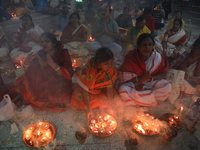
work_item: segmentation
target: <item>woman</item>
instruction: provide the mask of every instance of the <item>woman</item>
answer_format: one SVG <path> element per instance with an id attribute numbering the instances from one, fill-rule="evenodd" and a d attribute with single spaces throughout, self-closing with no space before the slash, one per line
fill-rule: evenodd
<path id="1" fill-rule="evenodd" d="M 128 29 L 127 35 L 124 38 L 124 45 L 126 48 L 126 52 L 127 52 L 137 47 L 137 39 L 141 34 L 146 33 L 151 33 L 151 31 L 145 26 L 146 22 L 145 18 L 143 17 L 145 16 L 141 16 L 137 18 L 136 21 L 136 26 L 134 26 Z"/>
<path id="2" fill-rule="evenodd" d="M 42 111 L 47 109 L 55 111 L 61 112 L 66 110 L 71 97 L 72 87 L 72 82 L 71 78 L 73 74 L 73 71 L 70 57 L 67 50 L 63 49 L 60 42 L 58 42 L 54 34 L 50 33 L 43 33 L 40 38 L 43 49 L 36 54 L 30 54 L 26 59 L 24 64 L 25 74 L 19 78 L 17 80 L 18 85 L 26 103 L 30 104 L 37 109 Z"/>
<path id="3" fill-rule="evenodd" d="M 132 20 L 129 14 L 129 9 L 130 8 L 126 7 L 123 9 L 123 13 L 118 16 L 115 21 L 117 22 L 118 26 L 124 28 L 128 29 L 128 28 L 132 27 Z"/>
<path id="4" fill-rule="evenodd" d="M 84 49 L 85 45 L 82 43 L 87 41 L 87 31 L 83 24 L 80 23 L 80 17 L 78 13 L 72 13 L 70 17 L 70 21 L 68 25 L 65 27 L 63 33 L 61 37 L 61 42 L 66 45 L 64 47 L 68 49 L 69 49 L 69 51 L 72 55 L 85 56 L 88 54 L 88 51 L 85 47 Z"/>
<path id="5" fill-rule="evenodd" d="M 95 57 L 90 59 L 85 66 L 84 66 L 77 72 L 75 77 L 77 84 L 75 84 L 75 89 L 72 95 L 72 97 L 70 105 L 73 109 L 80 110 L 84 110 L 88 108 L 92 108 L 93 109 L 98 107 L 103 108 L 107 108 L 109 107 L 108 103 L 109 99 L 109 94 L 114 94 L 111 92 L 107 92 L 107 90 L 112 90 L 112 87 L 115 82 L 117 78 L 117 71 L 116 69 L 112 67 L 113 61 L 113 53 L 107 48 L 103 47 L 98 50 Z"/>
<path id="6" fill-rule="evenodd" d="M 180 28 L 182 27 L 182 20 L 180 19 L 175 19 L 173 24 L 173 28 L 170 29 L 166 31 L 164 35 L 164 39 L 162 41 L 163 54 L 167 57 L 169 57 L 176 58 L 185 51 L 184 44 L 186 40 L 186 34 L 184 30 Z"/>
<path id="7" fill-rule="evenodd" d="M 139 36 L 137 42 L 138 48 L 131 51 L 125 56 L 124 62 L 121 67 L 120 71 L 121 77 L 121 81 L 122 85 L 119 88 L 119 93 L 122 100 L 128 105 L 136 105 L 149 106 L 157 104 L 157 100 L 164 101 L 171 92 L 171 85 L 168 81 L 164 79 L 166 73 L 168 69 L 168 64 L 165 58 L 153 49 L 155 43 L 153 37 L 149 34 L 143 34 Z"/>
<path id="8" fill-rule="evenodd" d="M 178 10 L 176 10 L 174 16 L 174 18 L 170 20 L 167 26 L 167 28 L 168 30 L 172 28 L 173 28 L 173 23 L 175 19 L 181 19 L 182 21 L 182 24 L 181 29 L 184 29 L 185 24 L 184 20 L 182 20 L 182 11 Z"/>
<path id="9" fill-rule="evenodd" d="M 39 45 L 40 39 L 40 35 L 44 32 L 43 29 L 40 28 L 39 25 L 34 24 L 30 15 L 27 14 L 21 17 L 22 21 L 22 26 L 20 26 L 15 35 L 14 40 L 14 44 L 15 48 L 11 51 L 10 55 L 13 62 L 22 65 L 26 57 L 31 53 L 37 53 L 41 48 L 40 43 Z"/>
<path id="10" fill-rule="evenodd" d="M 180 86 L 177 92 L 178 93 L 182 92 L 186 94 L 200 94 L 200 38 L 198 38 L 193 44 L 190 52 L 185 52 L 172 64 L 175 64 L 171 67 L 174 69 L 181 70 L 185 72 L 185 79 L 181 85 Z M 174 101 L 175 100 L 177 99 L 179 95 L 172 95 L 174 96 L 169 96 L 172 97 Z"/>

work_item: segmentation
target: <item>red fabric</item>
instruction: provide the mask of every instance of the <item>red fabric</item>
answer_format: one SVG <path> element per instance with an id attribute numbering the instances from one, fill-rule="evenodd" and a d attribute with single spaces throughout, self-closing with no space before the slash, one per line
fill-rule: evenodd
<path id="1" fill-rule="evenodd" d="M 46 62 L 46 52 L 42 50 L 38 52 L 38 56 L 31 61 L 31 64 L 22 77 L 18 78 L 17 82 L 20 88 L 20 90 L 24 98 L 24 99 L 27 103 L 40 110 L 45 110 L 47 109 L 55 111 L 59 111 L 59 112 L 67 110 L 67 106 L 71 97 L 72 87 L 72 83 L 71 78 L 73 74 L 73 70 L 70 57 L 67 51 L 62 49 L 61 49 L 56 52 L 52 58 L 55 63 L 59 65 L 62 72 L 62 75 L 59 74 L 50 67 Z"/>
<path id="2" fill-rule="evenodd" d="M 71 23 L 69 23 L 64 29 L 64 30 L 61 37 L 61 42 L 65 44 L 66 43 L 68 42 L 79 41 L 75 38 L 79 37 L 77 38 L 85 38 L 87 35 L 87 31 L 83 25 L 78 29 L 74 35 L 72 35 L 72 34 L 74 30 L 73 24 Z"/>
<path id="3" fill-rule="evenodd" d="M 151 32 L 155 30 L 155 24 L 154 19 L 151 14 L 147 19 L 146 21 L 146 25 L 149 29 Z"/>
<path id="4" fill-rule="evenodd" d="M 123 72 L 130 72 L 135 73 L 139 76 L 140 76 L 146 71 L 146 67 L 145 62 L 141 57 L 140 54 L 139 54 L 137 49 L 131 51 L 125 56 L 124 61 L 124 63 L 122 65 L 120 70 Z M 151 74 L 153 75 L 158 73 L 162 73 L 167 72 L 169 64 L 168 63 L 166 59 L 162 56 L 161 55 L 162 59 L 162 60 L 160 64 L 156 70 Z"/>

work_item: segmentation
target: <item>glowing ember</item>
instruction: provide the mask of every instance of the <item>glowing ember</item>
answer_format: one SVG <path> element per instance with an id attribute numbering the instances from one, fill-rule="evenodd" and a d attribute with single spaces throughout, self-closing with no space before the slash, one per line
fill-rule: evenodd
<path id="1" fill-rule="evenodd" d="M 94 40 L 91 36 L 88 40 L 91 42 L 91 41 L 95 41 L 95 38 Z"/>
<path id="2" fill-rule="evenodd" d="M 169 126 L 175 128 L 177 130 L 181 129 L 182 127 L 182 122 L 180 118 L 180 117 L 177 116 L 177 115 L 169 113 L 167 113 L 163 114 L 160 118 L 160 120 L 163 120 L 167 122 Z"/>
<path id="3" fill-rule="evenodd" d="M 72 59 L 72 66 L 74 70 L 75 72 L 77 68 L 81 67 L 83 63 L 79 61 L 74 59 L 73 61 Z"/>
<path id="4" fill-rule="evenodd" d="M 23 63 L 23 61 L 18 62 L 20 63 L 15 63 L 15 68 L 17 69 L 21 67 L 22 67 Z"/>
<path id="5" fill-rule="evenodd" d="M 89 128 L 90 132 L 94 134 L 95 136 L 106 137 L 110 136 L 110 135 L 114 134 L 115 131 L 117 127 L 117 123 L 114 117 L 110 115 L 106 114 L 101 114 L 103 115 L 100 115 L 96 117 L 89 120 Z"/>
<path id="6" fill-rule="evenodd" d="M 23 136 L 23 140 L 26 145 L 33 148 L 38 148 L 43 147 L 50 143 L 53 139 L 55 135 L 55 130 L 54 126 L 49 123 L 45 122 L 40 122 L 38 123 L 37 123 L 31 126 L 24 132 Z"/>
<path id="7" fill-rule="evenodd" d="M 134 129 L 138 132 L 144 135 L 146 135 L 150 136 L 155 135 L 159 133 L 161 129 L 160 128 L 161 122 L 153 116 L 152 116 L 149 114 L 142 114 L 133 119 L 132 124 Z"/>

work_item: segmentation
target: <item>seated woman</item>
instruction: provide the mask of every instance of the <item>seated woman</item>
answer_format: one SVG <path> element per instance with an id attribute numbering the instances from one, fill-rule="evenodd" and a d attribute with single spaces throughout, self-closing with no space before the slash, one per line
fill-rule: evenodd
<path id="1" fill-rule="evenodd" d="M 121 77 L 120 77 L 122 85 L 119 88 L 119 93 L 122 100 L 128 105 L 136 105 L 149 106 L 157 104 L 157 100 L 163 101 L 167 98 L 171 91 L 171 84 L 165 79 L 166 73 L 168 69 L 168 63 L 164 57 L 159 53 L 154 50 L 154 45 L 155 43 L 153 37 L 149 34 L 143 34 L 139 36 L 137 42 L 138 48 L 131 51 L 125 56 L 124 61 L 120 69 L 120 73 Z"/>
<path id="2" fill-rule="evenodd" d="M 182 27 L 182 20 L 180 19 L 175 19 L 173 24 L 173 28 L 170 29 L 165 32 L 163 42 L 162 40 L 162 44 L 163 52 L 164 56 L 169 57 L 176 58 L 185 51 L 184 44 L 186 40 L 186 34 L 184 30 L 180 28 Z"/>
<path id="3" fill-rule="evenodd" d="M 109 108 L 109 99 L 110 101 L 108 94 L 114 94 L 108 90 L 111 90 L 117 78 L 117 71 L 116 69 L 112 67 L 113 61 L 113 54 L 110 49 L 103 47 L 97 50 L 95 57 L 91 58 L 87 63 L 87 64 L 80 69 L 76 74 L 75 78 L 76 82 L 74 91 L 73 92 L 70 105 L 73 109 L 80 110 L 85 110 L 89 108 L 90 108 L 94 109 L 99 107 L 99 108 L 103 109 L 104 108 Z M 88 99 L 89 103 L 88 105 L 87 101 Z"/>
<path id="4" fill-rule="evenodd" d="M 26 103 L 31 105 L 37 109 L 42 111 L 47 109 L 60 112 L 67 110 L 68 105 L 70 100 L 72 89 L 72 78 L 73 72 L 71 60 L 67 50 L 63 49 L 60 42 L 58 42 L 54 34 L 50 33 L 43 33 L 40 38 L 43 49 L 36 54 L 29 54 L 24 63 L 25 74 L 18 78 L 16 82 L 23 96 Z"/>
<path id="5" fill-rule="evenodd" d="M 151 33 L 151 31 L 145 26 L 146 22 L 146 21 L 144 16 L 141 16 L 137 18 L 136 21 L 136 26 L 134 26 L 128 29 L 127 35 L 122 39 L 123 41 L 123 47 L 125 47 L 126 51 L 126 53 L 131 50 L 137 47 L 137 39 L 141 34 L 146 33 Z"/>
<path id="6" fill-rule="evenodd" d="M 185 72 L 185 79 L 178 90 L 180 90 L 176 93 L 184 92 L 182 93 L 189 94 L 200 94 L 200 38 L 198 38 L 193 44 L 191 47 L 191 51 L 189 52 L 185 52 L 175 60 L 177 61 L 173 62 L 174 65 L 171 67 L 174 69 L 181 70 Z M 177 99 L 179 95 L 172 95 L 174 96 L 169 96 L 173 98 L 173 101 Z"/>
<path id="7" fill-rule="evenodd" d="M 13 62 L 22 65 L 27 56 L 31 53 L 36 53 L 42 48 L 39 43 L 40 41 L 40 36 L 44 31 L 43 29 L 39 27 L 39 25 L 33 23 L 32 18 L 30 15 L 27 14 L 21 17 L 22 21 L 22 26 L 19 27 L 16 33 L 14 38 L 14 42 L 15 48 L 11 51 L 10 56 Z"/>
<path id="8" fill-rule="evenodd" d="M 123 9 L 123 13 L 118 16 L 115 21 L 117 22 L 118 26 L 124 28 L 128 29 L 128 28 L 132 27 L 132 19 L 130 15 L 129 14 L 129 9 L 130 8 L 126 7 Z"/>
<path id="9" fill-rule="evenodd" d="M 63 33 L 61 37 L 61 42 L 66 45 L 63 46 L 68 49 L 70 54 L 72 55 L 85 56 L 88 54 L 88 50 L 85 48 L 85 44 L 82 43 L 87 41 L 87 31 L 84 25 L 80 23 L 80 17 L 78 13 L 72 13 L 70 17 L 70 21 L 66 27 L 64 29 Z"/>
<path id="10" fill-rule="evenodd" d="M 176 10 L 174 16 L 174 18 L 170 20 L 167 26 L 167 28 L 168 30 L 172 28 L 173 28 L 173 23 L 175 19 L 180 19 L 182 20 L 182 24 L 181 29 L 184 29 L 185 24 L 184 20 L 181 19 L 182 16 L 182 11 L 178 10 Z"/>

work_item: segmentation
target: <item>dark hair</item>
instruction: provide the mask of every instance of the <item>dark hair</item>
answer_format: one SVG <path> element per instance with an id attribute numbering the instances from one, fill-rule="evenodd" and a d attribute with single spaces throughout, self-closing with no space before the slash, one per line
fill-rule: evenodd
<path id="1" fill-rule="evenodd" d="M 193 54 L 194 52 L 194 48 L 200 45 L 200 38 L 197 38 L 193 44 L 192 44 L 190 53 Z"/>
<path id="2" fill-rule="evenodd" d="M 174 19 L 173 24 L 176 22 L 177 22 L 181 25 L 179 26 L 182 27 L 182 20 L 180 19 Z"/>
<path id="3" fill-rule="evenodd" d="M 47 38 L 53 43 L 55 44 L 55 48 L 58 49 L 61 47 L 61 42 L 57 40 L 56 36 L 52 33 L 48 32 L 44 32 L 40 37 L 41 40 L 41 37 L 45 36 Z"/>
<path id="4" fill-rule="evenodd" d="M 145 21 L 145 17 L 143 16 L 138 16 L 140 17 L 136 18 L 136 24 L 137 24 L 143 21 L 144 19 Z"/>
<path id="5" fill-rule="evenodd" d="M 90 8 L 94 6 L 92 5 L 94 4 L 90 3 L 88 4 L 88 8 Z"/>
<path id="6" fill-rule="evenodd" d="M 152 11 L 151 7 L 145 7 L 144 10 L 144 14 L 148 14 L 152 12 Z"/>
<path id="7" fill-rule="evenodd" d="M 145 34 L 141 34 L 138 38 L 137 42 L 137 46 L 139 46 L 145 39 L 149 38 L 153 41 L 153 45 L 155 45 L 155 43 L 154 39 L 152 35 L 147 33 L 143 33 Z"/>
<path id="8" fill-rule="evenodd" d="M 182 11 L 181 10 L 177 10 L 176 9 L 175 14 L 179 12 L 180 12 L 182 16 Z"/>
<path id="9" fill-rule="evenodd" d="M 200 45 L 200 38 L 197 38 L 193 44 L 191 45 L 194 47 L 196 47 Z"/>
<path id="10" fill-rule="evenodd" d="M 129 9 L 127 10 L 130 11 L 129 7 L 124 7 L 123 12 L 125 9 Z"/>
<path id="11" fill-rule="evenodd" d="M 21 17 L 20 18 L 20 19 L 24 19 L 24 17 L 29 18 L 32 22 L 32 18 L 29 14 L 25 14 Z"/>
<path id="12" fill-rule="evenodd" d="M 110 6 L 106 6 L 104 9 L 108 7 L 109 9 L 109 13 L 113 12 L 112 11 L 111 7 Z"/>
<path id="13" fill-rule="evenodd" d="M 99 48 L 96 53 L 95 58 L 94 56 L 95 64 L 96 64 L 108 61 L 109 60 L 114 58 L 114 56 L 112 52 L 109 48 L 105 47 L 101 47 L 103 48 Z"/>
<path id="14" fill-rule="evenodd" d="M 79 18 L 77 19 L 80 20 L 80 15 L 76 12 L 72 13 L 70 16 L 70 21 L 72 17 L 74 15 L 75 15 Z"/>

